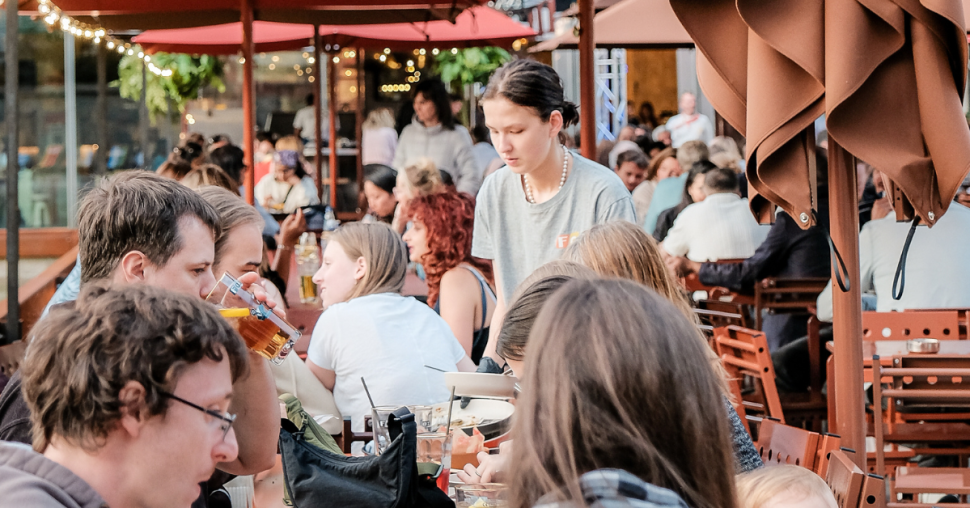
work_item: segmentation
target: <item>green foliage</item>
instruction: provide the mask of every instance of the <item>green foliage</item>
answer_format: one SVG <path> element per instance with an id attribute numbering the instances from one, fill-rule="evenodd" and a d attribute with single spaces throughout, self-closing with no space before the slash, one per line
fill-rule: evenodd
<path id="1" fill-rule="evenodd" d="M 459 49 L 455 55 L 447 49 L 436 56 L 435 65 L 435 71 L 445 83 L 465 85 L 476 83 L 486 83 L 491 73 L 503 64 L 511 60 L 511 56 L 506 50 L 496 47 L 475 48 Z"/>
<path id="2" fill-rule="evenodd" d="M 172 71 L 170 76 L 158 75 L 148 70 L 147 75 L 147 90 L 146 101 L 152 124 L 155 124 L 158 116 L 169 115 L 172 119 L 177 118 L 176 110 L 170 111 L 169 105 L 173 103 L 179 113 L 183 113 L 187 102 L 198 98 L 200 90 L 206 86 L 214 86 L 220 93 L 225 91 L 225 85 L 222 80 L 223 72 L 222 62 L 212 56 L 204 55 L 196 57 L 184 54 L 155 53 L 150 62 L 160 69 Z M 124 98 L 136 101 L 141 101 L 142 85 L 142 66 L 147 64 L 138 57 L 136 48 L 136 54 L 131 56 L 125 55 L 119 63 L 119 79 L 110 84 L 119 88 L 120 95 Z"/>

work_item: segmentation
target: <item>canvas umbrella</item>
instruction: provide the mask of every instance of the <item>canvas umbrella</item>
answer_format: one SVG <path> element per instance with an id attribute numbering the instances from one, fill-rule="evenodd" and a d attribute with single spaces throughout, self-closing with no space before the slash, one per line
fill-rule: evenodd
<path id="1" fill-rule="evenodd" d="M 668 0 L 622 0 L 597 13 L 594 17 L 595 46 L 601 48 L 654 49 L 694 47 L 694 42 L 672 10 Z M 571 30 L 555 37 L 541 42 L 530 48 L 530 52 L 550 51 L 556 49 L 576 49 L 579 39 Z"/>
<path id="2" fill-rule="evenodd" d="M 967 46 L 961 0 L 872 0 L 794 0 L 787 2 L 762 2 L 750 0 L 671 0 L 671 5 L 699 49 L 698 75 L 702 88 L 718 112 L 748 139 L 747 172 L 751 211 L 763 221 L 770 220 L 774 205 L 779 205 L 804 228 L 813 225 L 816 205 L 813 122 L 825 112 L 829 138 L 829 187 L 832 218 L 832 239 L 845 261 L 848 285 L 834 296 L 838 420 L 847 447 L 864 448 L 861 333 L 861 309 L 858 290 L 858 232 L 855 170 L 850 153 L 878 168 L 897 185 L 897 211 L 910 207 L 918 219 L 931 226 L 943 215 L 970 166 L 970 132 L 960 104 L 966 78 Z"/>

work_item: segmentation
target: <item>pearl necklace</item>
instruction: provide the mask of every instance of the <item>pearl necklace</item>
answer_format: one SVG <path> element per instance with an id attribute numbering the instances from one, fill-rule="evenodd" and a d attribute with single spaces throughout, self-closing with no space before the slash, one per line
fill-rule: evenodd
<path id="1" fill-rule="evenodd" d="M 562 147 L 564 152 L 563 163 L 563 169 L 557 192 L 563 187 L 567 177 L 569 155 L 569 151 L 563 145 Z M 531 188 L 525 175 L 522 175 L 522 181 L 524 185 L 528 203 L 536 204 Z"/>

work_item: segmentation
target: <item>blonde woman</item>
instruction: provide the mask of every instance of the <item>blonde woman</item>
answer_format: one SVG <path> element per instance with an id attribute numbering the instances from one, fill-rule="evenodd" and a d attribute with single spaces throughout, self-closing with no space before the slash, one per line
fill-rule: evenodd
<path id="1" fill-rule="evenodd" d="M 686 296 L 666 267 L 656 242 L 642 228 L 623 221 L 615 221 L 593 227 L 572 241 L 564 253 L 563 259 L 580 263 L 588 267 L 601 276 L 627 279 L 651 288 L 670 302 L 687 319 L 696 325 L 697 321 Z M 733 443 L 739 472 L 749 471 L 763 465 L 737 413 L 725 397 L 725 404 L 732 428 Z M 720 380 L 721 392 L 727 394 L 727 375 L 718 357 L 703 339 L 702 334 L 695 328 L 690 340 L 702 344 L 700 351 L 702 356 L 694 357 L 692 361 L 703 359 L 711 366 L 711 370 Z"/>
<path id="2" fill-rule="evenodd" d="M 837 508 L 838 504 L 832 492 L 823 479 L 810 470 L 799 466 L 785 464 L 768 467 L 738 476 L 736 484 L 740 508 Z"/>
<path id="3" fill-rule="evenodd" d="M 446 190 L 441 174 L 434 162 L 427 158 L 421 158 L 413 162 L 397 173 L 397 183 L 393 190 L 394 197 L 397 201 L 397 205 L 392 222 L 392 228 L 403 235 L 407 225 L 406 211 L 411 201 L 417 197 L 425 196 Z"/>
<path id="4" fill-rule="evenodd" d="M 364 417 L 371 407 L 361 382 L 364 377 L 376 405 L 426 405 L 447 401 L 449 394 L 441 371 L 474 371 L 475 367 L 445 321 L 426 305 L 412 298 L 401 296 L 408 259 L 407 250 L 401 237 L 383 223 L 351 223 L 343 226 L 333 234 L 324 252 L 322 266 L 313 279 L 319 286 L 325 310 L 315 326 L 308 352 L 307 365 L 327 389 L 331 390 L 341 415 L 350 416 L 354 431 L 364 431 Z"/>
<path id="5" fill-rule="evenodd" d="M 394 128 L 395 120 L 389 108 L 378 108 L 371 111 L 362 126 L 362 165 L 375 164 L 381 164 L 387 166 L 392 166 L 398 139 L 397 132 Z"/>
<path id="6" fill-rule="evenodd" d="M 702 355 L 706 344 L 691 339 L 696 332 L 694 325 L 659 294 L 629 280 L 573 280 L 554 293 L 539 313 L 530 336 L 529 353 L 521 380 L 524 390 L 517 402 L 512 434 L 515 438 L 510 465 L 511 508 L 573 508 L 583 506 L 631 506 L 711 508 L 734 508 L 736 504 L 729 427 L 722 405 L 717 378 L 710 369 L 697 369 L 692 359 Z"/>

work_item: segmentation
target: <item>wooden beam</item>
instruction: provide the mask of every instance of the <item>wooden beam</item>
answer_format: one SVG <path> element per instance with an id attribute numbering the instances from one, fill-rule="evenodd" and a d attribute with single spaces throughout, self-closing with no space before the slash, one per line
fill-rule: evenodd
<path id="1" fill-rule="evenodd" d="M 255 121 L 255 110 L 253 72 L 254 45 L 253 38 L 253 21 L 254 15 L 253 11 L 252 0 L 241 0 L 241 19 L 243 34 L 242 54 L 244 59 L 243 66 L 243 89 L 242 94 L 243 118 L 243 147 L 245 155 L 245 162 L 247 169 L 244 174 L 245 199 L 250 204 L 254 204 L 254 188 L 255 184 L 254 177 L 255 168 L 254 147 Z"/>
<path id="2" fill-rule="evenodd" d="M 17 300 L 19 304 L 19 321 L 22 325 L 22 335 L 26 336 L 34 324 L 41 318 L 44 309 L 56 291 L 58 282 L 66 277 L 76 264 L 78 249 L 77 245 L 63 254 L 52 264 L 40 274 L 19 287 Z M 8 299 L 0 300 L 0 321 L 7 321 L 9 303 Z"/>
<path id="3" fill-rule="evenodd" d="M 78 234 L 76 229 L 68 228 L 33 228 L 19 230 L 19 252 L 21 258 L 54 258 L 59 257 L 74 247 L 78 245 Z M 0 258 L 7 258 L 6 242 L 7 236 L 7 229 L 0 229 Z"/>
<path id="4" fill-rule="evenodd" d="M 596 160 L 596 131 L 595 74 L 596 70 L 594 28 L 594 0 L 579 0 L 579 19 L 580 29 L 579 42 L 580 64 L 580 131 L 581 137 L 580 146 L 583 157 L 592 160 Z"/>

